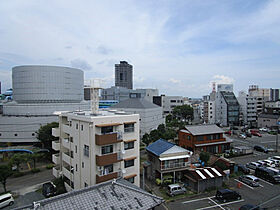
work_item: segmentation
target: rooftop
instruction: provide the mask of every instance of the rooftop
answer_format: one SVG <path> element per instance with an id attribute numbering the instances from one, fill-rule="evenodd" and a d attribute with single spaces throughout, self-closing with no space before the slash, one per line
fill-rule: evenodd
<path id="1" fill-rule="evenodd" d="M 130 98 L 126 100 L 112 106 L 110 107 L 113 108 L 126 108 L 143 109 L 147 109 L 160 108 L 159 106 L 152 103 L 142 98 Z"/>
<path id="2" fill-rule="evenodd" d="M 118 179 L 114 181 L 109 181 L 89 187 L 80 190 L 76 190 L 60 195 L 50 198 L 38 201 L 33 204 L 19 208 L 17 209 L 36 209 L 34 208 L 36 205 L 38 210 L 49 209 L 53 209 L 57 210 L 64 209 L 72 210 L 81 209 L 88 209 L 99 210 L 108 209 L 112 210 L 119 209 L 151 209 L 159 205 L 165 201 L 161 198 L 147 192 L 138 187 L 123 179 Z"/>
<path id="3" fill-rule="evenodd" d="M 195 136 L 198 135 L 204 135 L 211 134 L 224 133 L 224 131 L 216 125 L 192 125 L 190 126 L 185 126 L 185 129 L 190 133 Z M 183 130 L 182 130 L 183 132 L 185 131 Z"/>

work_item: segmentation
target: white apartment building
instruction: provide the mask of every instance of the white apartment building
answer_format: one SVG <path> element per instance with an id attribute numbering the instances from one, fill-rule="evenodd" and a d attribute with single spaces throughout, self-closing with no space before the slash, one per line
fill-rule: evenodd
<path id="1" fill-rule="evenodd" d="M 180 96 L 168 96 L 163 95 L 159 96 L 154 96 L 153 99 L 153 103 L 159 105 L 157 106 L 161 106 L 163 109 L 163 114 L 166 115 L 171 114 L 173 110 L 176 106 L 180 106 L 184 105 L 184 97 Z"/>
<path id="2" fill-rule="evenodd" d="M 205 101 L 204 104 L 204 113 L 203 120 L 204 118 L 204 123 L 209 124 L 214 124 L 215 122 L 215 101 Z"/>
<path id="3" fill-rule="evenodd" d="M 90 114 L 90 112 L 75 112 L 61 113 L 59 116 L 59 128 L 52 129 L 52 135 L 60 139 L 53 142 L 52 146 L 58 153 L 53 155 L 52 160 L 57 165 L 53 169 L 53 175 L 56 177 L 63 176 L 65 179 L 65 185 L 68 192 L 74 189 L 79 189 L 119 177 L 122 177 L 138 186 L 140 185 L 139 168 L 140 157 L 139 154 L 139 114 L 127 114 L 123 112 L 105 111 L 99 111 L 99 114 Z"/>
<path id="4" fill-rule="evenodd" d="M 250 96 L 244 91 L 240 91 L 239 94 L 238 98 L 237 98 L 240 105 L 240 110 L 242 118 L 243 124 L 246 125 L 252 125 L 256 126 L 257 122 L 257 101 L 256 97 L 252 96 Z"/>

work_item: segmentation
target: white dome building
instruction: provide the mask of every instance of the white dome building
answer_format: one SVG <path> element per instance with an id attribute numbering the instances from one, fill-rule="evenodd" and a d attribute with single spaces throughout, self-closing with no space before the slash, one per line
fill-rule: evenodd
<path id="1" fill-rule="evenodd" d="M 25 66 L 18 66 L 13 68 L 12 71 L 13 97 L 14 101 L 3 104 L 3 114 L 0 118 L 0 142 L 24 143 L 31 142 L 37 142 L 35 131 L 36 132 L 40 126 L 54 121 L 58 121 L 58 117 L 53 113 L 61 111 L 89 110 L 90 106 L 89 102 L 83 101 L 84 95 L 83 89 L 84 81 L 84 75 L 82 70 L 74 68 L 54 66 L 32 65 Z"/>

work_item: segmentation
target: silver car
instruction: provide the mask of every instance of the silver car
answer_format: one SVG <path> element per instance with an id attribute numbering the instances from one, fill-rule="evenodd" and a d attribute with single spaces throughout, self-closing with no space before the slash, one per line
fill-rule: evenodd
<path id="1" fill-rule="evenodd" d="M 258 187 L 259 185 L 259 179 L 256 177 L 252 175 L 243 175 L 239 177 L 239 179 L 240 181 L 245 183 L 253 187 Z"/>
<path id="2" fill-rule="evenodd" d="M 251 163 L 247 163 L 246 166 L 251 169 L 255 170 L 256 168 L 261 166 L 262 165 L 256 162 L 249 162 Z"/>
<path id="3" fill-rule="evenodd" d="M 170 184 L 172 185 L 168 185 L 168 195 L 172 196 L 180 194 L 182 194 L 186 193 L 186 189 L 178 184 Z"/>

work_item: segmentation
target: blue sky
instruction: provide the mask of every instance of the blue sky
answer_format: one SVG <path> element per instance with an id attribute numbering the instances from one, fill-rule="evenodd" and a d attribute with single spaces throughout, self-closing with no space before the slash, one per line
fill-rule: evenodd
<path id="1" fill-rule="evenodd" d="M 0 3 L 0 78 L 3 90 L 11 86 L 11 68 L 16 65 L 33 64 L 41 64 L 71 66 L 83 69 L 85 73 L 85 79 L 96 78 L 103 78 L 107 87 L 114 85 L 114 64 L 122 60 L 126 60 L 134 66 L 134 88 L 158 88 L 161 93 L 169 95 L 179 95 L 191 97 L 200 97 L 211 92 L 211 82 L 215 81 L 219 83 L 233 83 L 235 91 L 247 90 L 249 85 L 254 84 L 267 88 L 279 88 L 280 68 L 280 1 L 274 0 L 227 0 L 212 1 L 198 0 L 167 0 L 155 1 L 146 0 L 140 1 L 134 0 L 103 1 L 83 0 L 79 1 L 65 0 L 7 0 Z"/>

